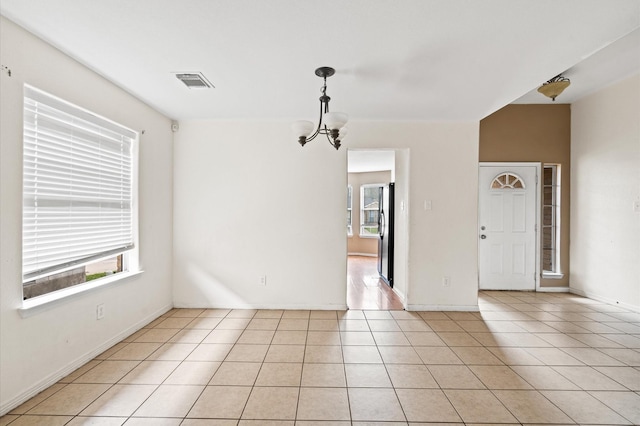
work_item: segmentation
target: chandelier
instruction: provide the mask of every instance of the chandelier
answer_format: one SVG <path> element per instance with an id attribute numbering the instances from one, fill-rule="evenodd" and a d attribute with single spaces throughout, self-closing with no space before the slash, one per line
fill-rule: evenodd
<path id="1" fill-rule="evenodd" d="M 570 80 L 562 75 L 558 75 L 544 83 L 538 88 L 538 92 L 539 92 L 555 101 L 555 98 L 563 92 L 570 84 Z"/>
<path id="2" fill-rule="evenodd" d="M 319 77 L 323 78 L 324 83 L 321 89 L 320 104 L 320 115 L 318 124 L 316 128 L 313 122 L 304 120 L 295 121 L 292 125 L 292 129 L 300 144 L 303 146 L 320 134 L 326 135 L 329 142 L 336 150 L 340 147 L 342 139 L 346 136 L 346 128 L 344 127 L 348 120 L 347 114 L 339 112 L 329 112 L 329 102 L 331 98 L 326 93 L 326 78 L 334 75 L 335 71 L 332 67 L 321 67 L 315 70 L 315 74 Z"/>

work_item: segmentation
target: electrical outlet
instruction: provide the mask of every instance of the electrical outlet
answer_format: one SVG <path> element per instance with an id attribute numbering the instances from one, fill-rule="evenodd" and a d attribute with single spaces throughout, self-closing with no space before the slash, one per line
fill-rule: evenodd
<path id="1" fill-rule="evenodd" d="M 102 303 L 103 304 L 98 304 L 96 307 L 96 319 L 99 320 L 103 319 L 104 317 L 104 304 Z"/>
<path id="2" fill-rule="evenodd" d="M 445 275 L 442 279 L 442 283 L 443 287 L 450 287 L 451 283 L 450 282 L 450 277 L 446 276 Z"/>
<path id="3" fill-rule="evenodd" d="M 262 286 L 266 286 L 267 280 L 267 279 L 266 275 L 262 275 L 264 276 L 260 276 L 260 285 Z"/>

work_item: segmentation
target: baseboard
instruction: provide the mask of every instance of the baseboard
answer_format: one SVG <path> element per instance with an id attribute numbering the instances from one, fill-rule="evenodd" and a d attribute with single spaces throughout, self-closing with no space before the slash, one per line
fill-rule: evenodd
<path id="1" fill-rule="evenodd" d="M 571 288 L 567 287 L 540 287 L 536 289 L 536 292 L 550 292 L 565 293 L 569 293 Z"/>
<path id="2" fill-rule="evenodd" d="M 452 311 L 475 312 L 479 312 L 479 308 L 478 305 L 463 305 L 459 306 L 453 305 L 407 305 L 406 308 L 407 311 Z"/>
<path id="3" fill-rule="evenodd" d="M 378 254 L 366 253 L 358 253 L 356 252 L 352 253 L 350 252 L 346 255 L 351 256 L 355 256 L 372 257 L 378 257 Z"/>
<path id="4" fill-rule="evenodd" d="M 633 312 L 640 313 L 640 306 L 630 305 L 631 304 L 622 303 L 613 299 L 602 296 L 591 292 L 587 292 L 577 289 L 573 288 L 569 288 L 569 292 L 577 295 L 605 303 L 623 308 L 629 310 Z"/>
<path id="5" fill-rule="evenodd" d="M 99 355 L 132 334 L 173 308 L 173 305 L 166 305 L 115 336 L 93 350 L 81 356 L 57 371 L 49 375 L 32 386 L 27 390 L 6 402 L 0 403 L 0 416 L 2 416 L 56 383 Z"/>
<path id="6" fill-rule="evenodd" d="M 229 305 L 231 304 L 216 305 L 216 304 L 204 306 L 200 304 L 194 304 L 188 303 L 186 304 L 178 302 L 172 307 L 179 309 L 250 309 L 273 310 L 328 310 L 343 311 L 348 309 L 347 304 L 332 305 L 334 304 L 322 305 L 317 305 L 295 304 L 288 305 L 274 304 L 249 304 Z"/>

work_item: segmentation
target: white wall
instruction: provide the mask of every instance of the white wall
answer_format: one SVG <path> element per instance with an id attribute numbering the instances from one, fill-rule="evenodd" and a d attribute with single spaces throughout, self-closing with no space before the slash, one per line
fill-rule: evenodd
<path id="1" fill-rule="evenodd" d="M 408 206 L 410 182 L 409 181 L 410 166 L 409 159 L 409 149 L 395 149 L 395 165 L 392 176 L 396 183 L 394 196 L 395 200 L 394 213 L 395 217 L 394 242 L 394 290 L 401 298 L 405 307 L 407 302 L 408 274 L 408 250 L 410 238 L 409 231 L 409 219 Z"/>
<path id="2" fill-rule="evenodd" d="M 640 75 L 636 75 L 582 99 L 572 105 L 571 152 L 571 228 L 570 251 L 571 270 L 570 285 L 572 292 L 621 304 L 640 311 L 640 213 L 633 211 L 633 202 L 640 202 Z"/>
<path id="3" fill-rule="evenodd" d="M 400 219 L 407 222 L 399 229 L 409 234 L 408 250 L 398 256 L 407 268 L 399 267 L 400 278 L 407 280 L 408 309 L 477 309 L 477 209 L 478 123 L 351 122 L 349 137 L 338 152 L 320 138 L 301 148 L 291 135 L 289 122 L 228 122 L 208 120 L 182 122 L 174 144 L 174 304 L 180 306 L 344 309 L 346 300 L 346 239 L 344 235 L 347 179 L 346 148 L 398 149 L 401 154 L 397 159 L 396 183 L 408 173 L 408 185 L 398 189 L 397 205 L 403 200 L 408 207 Z M 445 288 L 441 285 L 443 275 L 451 276 L 451 288 Z M 424 211 L 423 201 L 432 200 L 433 210 Z M 261 275 L 267 275 L 267 286 L 259 286 Z"/>
<path id="4" fill-rule="evenodd" d="M 96 74 L 2 17 L 0 28 L 1 64 L 11 69 L 11 76 L 1 71 L 0 150 L 0 232 L 0 415 L 54 382 L 171 307 L 172 187 L 172 136 L 169 119 L 161 115 Z M 136 130 L 145 130 L 140 145 L 139 178 L 139 233 L 140 261 L 144 274 L 58 302 L 24 319 L 18 312 L 22 303 L 21 280 L 22 112 L 24 82 L 32 85 Z M 104 303 L 105 318 L 97 322 L 95 311 L 98 303 Z"/>
<path id="5" fill-rule="evenodd" d="M 290 130 L 285 123 L 192 121 L 181 123 L 175 141 L 174 299 L 175 306 L 195 306 L 307 308 L 344 308 L 346 289 L 346 170 L 346 150 L 336 153 L 333 148 L 312 143 L 303 149 L 295 142 L 291 143 Z M 338 216 L 334 215 L 337 204 L 345 205 Z M 263 274 L 268 278 L 266 286 L 258 285 Z"/>

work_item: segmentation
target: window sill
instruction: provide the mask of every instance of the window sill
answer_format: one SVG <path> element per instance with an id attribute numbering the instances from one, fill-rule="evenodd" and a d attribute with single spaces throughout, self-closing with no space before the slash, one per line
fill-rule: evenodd
<path id="1" fill-rule="evenodd" d="M 379 235 L 360 234 L 359 237 L 362 238 L 368 238 L 375 239 L 379 238 Z"/>
<path id="2" fill-rule="evenodd" d="M 60 303 L 64 300 L 76 295 L 90 291 L 94 289 L 103 287 L 112 283 L 130 278 L 142 274 L 143 270 L 132 272 L 123 272 L 71 287 L 40 296 L 29 299 L 23 301 L 22 306 L 18 310 L 22 318 L 26 318 L 34 315 Z"/>
<path id="3" fill-rule="evenodd" d="M 544 279 L 562 279 L 564 276 L 564 274 L 562 273 L 546 272 L 543 272 L 542 277 Z"/>

